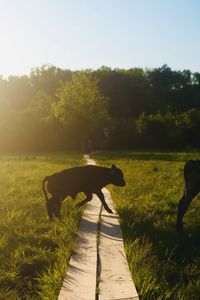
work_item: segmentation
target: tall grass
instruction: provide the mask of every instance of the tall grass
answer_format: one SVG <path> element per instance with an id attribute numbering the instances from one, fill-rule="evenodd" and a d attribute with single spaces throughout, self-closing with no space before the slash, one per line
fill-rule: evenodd
<path id="1" fill-rule="evenodd" d="M 42 179 L 46 176 L 62 169 L 77 165 L 84 164 L 79 155 L 73 154 L 61 154 L 53 155 L 47 154 L 42 156 L 40 155 L 25 156 L 19 155 L 0 155 L 0 267 L 0 299 L 56 299 L 60 288 L 70 255 L 75 246 L 74 239 L 79 222 L 81 212 L 73 209 L 74 205 L 73 201 L 70 197 L 64 202 L 62 212 L 63 217 L 62 221 L 58 221 L 48 222 L 44 199 L 41 187 Z"/>
<path id="2" fill-rule="evenodd" d="M 199 153 L 160 153 L 109 152 L 105 153 L 99 153 L 94 156 L 98 163 L 105 166 L 108 166 L 114 163 L 121 168 L 124 172 L 127 185 L 123 188 L 112 186 L 109 187 L 112 193 L 119 215 L 125 243 L 125 248 L 132 276 L 141 299 L 146 300 L 187 299 L 194 300 L 200 299 L 200 200 L 194 199 L 185 216 L 185 232 L 181 235 L 176 233 L 175 228 L 177 205 L 183 191 L 183 166 L 186 159 L 193 158 L 199 158 Z"/>

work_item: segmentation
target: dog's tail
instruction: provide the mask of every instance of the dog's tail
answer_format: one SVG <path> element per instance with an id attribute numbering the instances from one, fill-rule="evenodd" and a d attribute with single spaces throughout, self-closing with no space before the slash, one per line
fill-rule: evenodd
<path id="1" fill-rule="evenodd" d="M 46 189 L 46 182 L 48 181 L 48 177 L 45 177 L 42 183 L 42 187 L 45 198 L 46 203 L 49 199 L 48 198 L 48 197 Z"/>

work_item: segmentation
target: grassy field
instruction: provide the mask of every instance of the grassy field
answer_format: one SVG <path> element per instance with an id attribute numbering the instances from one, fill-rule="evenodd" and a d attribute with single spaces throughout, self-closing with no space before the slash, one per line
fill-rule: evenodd
<path id="1" fill-rule="evenodd" d="M 176 233 L 175 228 L 177 205 L 183 191 L 183 167 L 185 160 L 199 158 L 200 153 L 186 154 L 188 153 L 154 153 L 109 152 L 93 155 L 93 158 L 101 165 L 108 166 L 114 163 L 121 168 L 124 172 L 127 184 L 124 188 L 109 186 L 118 211 L 125 241 L 125 246 L 130 268 L 133 278 L 141 299 L 149 300 L 154 299 L 159 300 L 170 299 L 195 300 L 200 299 L 200 200 L 194 199 L 185 216 L 185 231 L 181 236 Z"/>
<path id="2" fill-rule="evenodd" d="M 56 299 L 59 291 L 66 268 L 67 260 L 74 248 L 74 237 L 76 233 L 81 213 L 73 209 L 74 203 L 70 197 L 63 205 L 63 217 L 62 221 L 58 221 L 48 222 L 44 198 L 41 186 L 42 179 L 46 176 L 62 169 L 76 165 L 85 164 L 81 159 L 81 155 L 69 154 L 45 155 L 0 155 L 0 300 L 31 299 Z M 80 200 L 83 195 L 79 195 Z"/>
<path id="3" fill-rule="evenodd" d="M 200 290 L 200 201 L 194 199 L 185 216 L 185 231 L 181 236 L 176 233 L 175 228 L 177 205 L 183 190 L 183 166 L 186 159 L 193 158 L 199 158 L 199 153 L 188 154 L 180 153 L 103 152 L 92 156 L 101 165 L 108 166 L 114 163 L 124 171 L 127 184 L 124 188 L 109 186 L 118 211 L 125 241 L 125 247 L 132 275 L 141 299 L 146 300 L 182 299 L 199 300 Z M 39 155 L 0 155 L 0 280 L 0 300 L 11 299 L 56 299 L 59 291 L 66 268 L 67 261 L 75 247 L 74 239 L 80 219 L 81 212 L 74 209 L 74 201 L 70 198 L 64 202 L 62 213 L 63 217 L 62 221 L 48 222 L 41 183 L 44 176 L 65 168 L 85 163 L 79 154 L 41 154 Z M 79 195 L 77 201 L 82 200 L 83 195 Z"/>

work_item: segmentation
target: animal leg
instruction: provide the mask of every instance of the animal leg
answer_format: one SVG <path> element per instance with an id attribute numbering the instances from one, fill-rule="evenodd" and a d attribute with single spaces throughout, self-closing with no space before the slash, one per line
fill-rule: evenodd
<path id="1" fill-rule="evenodd" d="M 56 218 L 61 218 L 61 200 L 55 200 L 54 203 L 54 214 Z"/>
<path id="2" fill-rule="evenodd" d="M 105 200 L 105 199 L 104 195 L 102 191 L 98 191 L 96 194 L 99 198 L 106 211 L 109 213 L 114 213 L 112 211 L 107 204 Z"/>
<path id="3" fill-rule="evenodd" d="M 179 200 L 177 216 L 176 226 L 176 230 L 179 232 L 181 232 L 183 228 L 183 219 L 184 215 L 192 200 L 197 194 L 199 192 L 189 191 L 187 193 L 186 191 L 180 200 Z"/>
<path id="4" fill-rule="evenodd" d="M 53 218 L 53 209 L 52 205 L 51 201 L 52 203 L 52 198 L 46 201 L 46 206 L 49 219 L 50 220 L 54 219 Z"/>
<path id="5" fill-rule="evenodd" d="M 58 218 L 62 217 L 61 216 L 60 213 L 61 205 L 61 201 L 62 203 L 61 199 L 58 198 L 58 196 L 52 195 L 52 198 L 47 201 L 46 200 L 46 204 L 48 215 L 50 220 L 52 220 L 53 216 L 57 217 Z"/>
<path id="6" fill-rule="evenodd" d="M 75 208 L 79 208 L 80 207 L 86 203 L 92 200 L 92 194 L 87 194 L 85 199 L 75 205 Z"/>

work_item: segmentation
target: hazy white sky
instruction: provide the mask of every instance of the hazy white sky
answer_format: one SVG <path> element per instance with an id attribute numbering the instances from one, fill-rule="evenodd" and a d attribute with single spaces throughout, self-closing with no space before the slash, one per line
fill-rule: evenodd
<path id="1" fill-rule="evenodd" d="M 15 74 L 28 74 L 32 68 L 48 63 L 65 69 L 81 69 L 90 68 L 95 69 L 103 65 L 115 68 L 147 67 L 151 68 L 167 64 L 174 69 L 190 69 L 194 71 L 200 71 L 200 0 L 194 0 L 76 0 L 0 0 L 0 74 L 4 75 Z"/>

